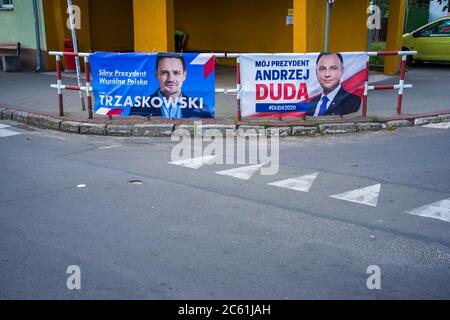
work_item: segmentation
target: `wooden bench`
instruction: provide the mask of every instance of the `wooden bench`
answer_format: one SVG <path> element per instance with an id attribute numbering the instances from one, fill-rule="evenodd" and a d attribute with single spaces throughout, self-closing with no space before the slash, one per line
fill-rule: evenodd
<path id="1" fill-rule="evenodd" d="M 16 43 L 0 43 L 0 55 L 3 67 L 3 71 L 19 71 L 20 69 L 20 43 L 18 42 Z"/>

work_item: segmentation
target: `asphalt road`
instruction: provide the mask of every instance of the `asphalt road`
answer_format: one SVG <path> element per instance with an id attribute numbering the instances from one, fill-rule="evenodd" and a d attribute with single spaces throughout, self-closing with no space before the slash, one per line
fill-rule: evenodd
<path id="1" fill-rule="evenodd" d="M 410 128 L 372 133 L 311 138 L 281 138 L 279 172 L 273 176 L 261 176 L 258 172 L 246 181 L 215 173 L 244 165 L 205 165 L 197 170 L 169 163 L 173 142 L 167 139 L 93 137 L 26 128 L 12 122 L 0 121 L 4 128 L 0 128 L 0 299 L 318 299 L 450 299 L 450 222 L 410 214 L 405 212 L 450 198 L 450 129 Z M 329 197 L 353 190 L 380 185 L 375 206 Z M 269 183 L 317 173 L 308 193 L 274 186 Z M 81 268 L 81 290 L 68 290 L 66 270 L 72 264 Z M 369 290 L 367 268 L 374 265 L 381 269 L 381 289 Z M 143 180 L 143 185 L 128 183 L 134 179 Z"/>

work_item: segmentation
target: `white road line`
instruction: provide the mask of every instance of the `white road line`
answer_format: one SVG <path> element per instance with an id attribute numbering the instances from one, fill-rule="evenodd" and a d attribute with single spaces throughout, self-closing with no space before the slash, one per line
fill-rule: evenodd
<path id="1" fill-rule="evenodd" d="M 8 128 L 12 127 L 9 125 L 1 124 L 0 122 L 0 129 Z"/>
<path id="2" fill-rule="evenodd" d="M 450 198 L 440 201 L 427 205 L 407 211 L 406 213 L 423 217 L 433 218 L 448 222 L 450 222 Z"/>
<path id="3" fill-rule="evenodd" d="M 444 123 L 439 123 L 424 125 L 423 127 L 429 128 L 444 129 L 450 129 L 450 122 L 442 122 Z"/>
<path id="4" fill-rule="evenodd" d="M 354 190 L 347 192 L 330 196 L 330 197 L 341 200 L 362 204 L 375 207 L 377 206 L 379 195 L 381 188 L 381 184 L 376 184 L 376 185 Z"/>
<path id="5" fill-rule="evenodd" d="M 319 173 L 313 173 L 315 174 L 301 176 L 296 178 L 288 179 L 275 182 L 271 183 L 268 183 L 268 185 L 294 190 L 304 192 L 309 192 L 310 189 L 313 184 Z"/>
<path id="6" fill-rule="evenodd" d="M 249 166 L 236 168 L 234 169 L 216 172 L 216 174 L 222 175 L 231 176 L 235 178 L 244 180 L 248 180 L 266 164 L 257 164 L 259 165 L 255 165 Z"/>
<path id="7" fill-rule="evenodd" d="M 202 167 L 206 164 L 212 163 L 217 157 L 218 156 L 206 156 L 208 157 L 195 158 L 170 162 L 168 163 L 171 164 L 181 166 L 197 170 L 198 169 Z"/>
<path id="8" fill-rule="evenodd" d="M 1 138 L 6 137 L 18 135 L 22 134 L 22 133 L 6 129 L 0 129 L 0 136 Z"/>

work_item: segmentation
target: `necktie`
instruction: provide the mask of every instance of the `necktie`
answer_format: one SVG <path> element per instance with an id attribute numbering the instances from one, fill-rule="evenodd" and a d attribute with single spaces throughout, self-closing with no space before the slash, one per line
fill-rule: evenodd
<path id="1" fill-rule="evenodd" d="M 324 96 L 322 100 L 322 104 L 321 104 L 318 116 L 322 116 L 326 114 L 327 109 L 327 105 L 329 100 L 327 97 L 328 96 Z"/>

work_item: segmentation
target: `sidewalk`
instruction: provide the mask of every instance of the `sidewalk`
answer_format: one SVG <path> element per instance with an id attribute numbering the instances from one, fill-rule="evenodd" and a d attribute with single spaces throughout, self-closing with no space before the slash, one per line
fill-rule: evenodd
<path id="1" fill-rule="evenodd" d="M 0 72 L 0 105 L 27 111 L 32 111 L 40 113 L 47 113 L 58 116 L 57 90 L 50 88 L 50 84 L 56 83 L 54 73 L 45 73 L 41 74 L 30 72 L 8 73 Z M 408 70 L 406 77 L 406 83 L 412 83 L 414 88 L 405 90 L 403 109 L 403 114 L 427 113 L 445 110 L 450 110 L 450 65 L 426 65 Z M 397 91 L 392 91 L 369 91 L 368 118 L 396 116 Z M 216 94 L 216 119 L 213 123 L 228 123 L 235 120 L 236 110 L 236 95 Z M 64 107 L 65 117 L 87 120 L 87 111 L 81 111 L 79 93 L 72 91 L 64 91 Z M 221 88 L 235 88 L 235 68 L 218 66 L 216 72 L 216 87 Z M 398 83 L 398 77 L 389 77 L 377 72 L 370 72 L 370 83 L 385 84 L 393 84 Z M 66 74 L 63 79 L 63 84 L 77 85 L 76 74 Z M 122 117 L 118 119 L 134 121 L 146 120 L 141 117 Z M 103 116 L 93 115 L 96 120 L 107 119 Z M 355 115 L 344 116 L 344 119 L 354 119 Z"/>

